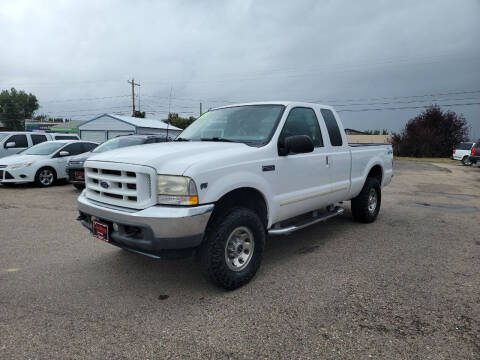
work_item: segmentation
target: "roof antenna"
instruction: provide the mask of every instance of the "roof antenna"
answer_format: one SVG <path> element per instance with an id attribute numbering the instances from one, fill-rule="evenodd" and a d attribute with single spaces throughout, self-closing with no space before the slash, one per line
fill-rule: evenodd
<path id="1" fill-rule="evenodd" d="M 171 85 L 169 100 L 168 116 L 167 121 L 167 125 L 166 138 L 166 142 L 168 142 L 168 134 L 170 119 L 170 111 L 171 107 L 172 93 L 173 88 Z"/>

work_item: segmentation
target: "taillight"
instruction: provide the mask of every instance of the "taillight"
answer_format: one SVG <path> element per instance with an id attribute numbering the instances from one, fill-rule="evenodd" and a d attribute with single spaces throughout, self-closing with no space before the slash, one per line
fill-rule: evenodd
<path id="1" fill-rule="evenodd" d="M 471 151 L 471 155 L 473 156 L 476 155 L 477 151 L 477 147 L 473 147 Z"/>
<path id="2" fill-rule="evenodd" d="M 456 152 L 456 149 L 453 149 L 453 154 L 457 153 Z"/>

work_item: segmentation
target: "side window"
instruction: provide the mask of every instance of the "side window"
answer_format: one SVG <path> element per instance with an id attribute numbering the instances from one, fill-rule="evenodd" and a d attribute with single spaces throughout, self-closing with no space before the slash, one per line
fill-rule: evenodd
<path id="1" fill-rule="evenodd" d="M 97 147 L 99 145 L 92 143 L 85 143 L 81 144 L 83 145 L 83 152 L 87 152 L 91 151 Z"/>
<path id="2" fill-rule="evenodd" d="M 78 137 L 73 135 L 55 135 L 55 139 L 58 140 L 78 140 Z"/>
<path id="3" fill-rule="evenodd" d="M 70 155 L 77 155 L 82 153 L 85 152 L 83 148 L 82 143 L 74 143 L 69 145 L 68 145 L 61 150 L 62 151 L 68 151 Z"/>
<path id="4" fill-rule="evenodd" d="M 13 135 L 4 142 L 4 148 L 7 148 L 7 143 L 14 142 L 17 144 L 12 148 L 28 148 L 28 143 L 26 135 L 22 135 L 16 134 L 18 135 Z"/>
<path id="5" fill-rule="evenodd" d="M 342 146 L 343 144 L 342 137 L 336 120 L 334 115 L 331 110 L 325 109 L 321 109 L 321 113 L 324 119 L 330 139 L 331 145 L 334 146 Z"/>
<path id="6" fill-rule="evenodd" d="M 33 145 L 34 145 L 47 141 L 47 139 L 45 135 L 32 134 L 31 137 Z"/>
<path id="7" fill-rule="evenodd" d="M 323 147 L 323 141 L 319 125 L 318 120 L 313 109 L 309 108 L 298 107 L 291 110 L 289 114 L 279 137 L 279 143 L 282 144 L 286 137 L 296 135 L 308 135 L 312 140 L 315 147 Z"/>

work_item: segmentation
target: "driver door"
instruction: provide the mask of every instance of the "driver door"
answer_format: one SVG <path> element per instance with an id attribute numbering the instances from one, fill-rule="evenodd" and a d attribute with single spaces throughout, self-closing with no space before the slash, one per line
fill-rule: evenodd
<path id="1" fill-rule="evenodd" d="M 61 179 L 62 178 L 66 178 L 67 176 L 66 170 L 66 166 L 71 157 L 78 155 L 85 152 L 83 148 L 82 143 L 78 142 L 79 143 L 74 143 L 67 145 L 62 148 L 55 154 L 53 158 L 54 162 L 54 166 L 57 173 L 57 178 Z M 60 156 L 60 152 L 62 152 L 65 151 L 70 154 L 66 156 Z"/>
<path id="2" fill-rule="evenodd" d="M 273 185 L 279 209 L 277 222 L 329 205 L 330 174 L 326 158 L 326 151 L 323 138 L 317 117 L 314 110 L 308 107 L 297 107 L 291 109 L 278 139 L 278 146 L 282 146 L 285 137 L 296 135 L 308 135 L 314 143 L 314 151 L 310 153 L 296 154 L 289 154 L 285 156 L 279 156 L 277 162 L 278 175 L 277 180 Z"/>

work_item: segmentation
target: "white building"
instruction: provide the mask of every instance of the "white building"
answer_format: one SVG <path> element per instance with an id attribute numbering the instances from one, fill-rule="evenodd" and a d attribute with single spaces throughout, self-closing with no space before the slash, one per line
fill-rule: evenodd
<path id="1" fill-rule="evenodd" d="M 168 138 L 174 138 L 183 130 L 171 125 L 167 125 L 164 121 L 147 118 L 140 118 L 107 114 L 103 114 L 85 122 L 78 126 L 79 134 L 81 139 L 100 143 L 112 138 L 123 135 L 138 134 L 158 134 L 167 135 L 167 126 L 168 128 Z"/>

